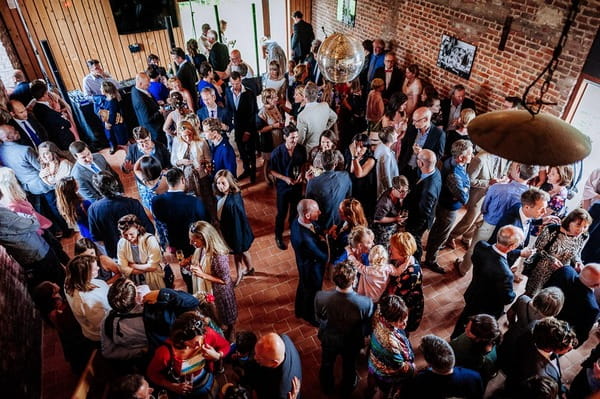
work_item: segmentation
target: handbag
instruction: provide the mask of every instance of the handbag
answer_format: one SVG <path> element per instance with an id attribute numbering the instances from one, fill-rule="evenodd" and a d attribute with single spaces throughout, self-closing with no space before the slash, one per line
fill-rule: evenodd
<path id="1" fill-rule="evenodd" d="M 560 225 L 554 224 L 547 227 L 553 235 L 553 236 L 544 247 L 542 251 L 538 251 L 523 262 L 523 266 L 524 265 L 522 274 L 529 277 L 535 268 L 542 257 L 542 252 L 548 251 L 554 243 L 558 237 L 560 232 Z"/>

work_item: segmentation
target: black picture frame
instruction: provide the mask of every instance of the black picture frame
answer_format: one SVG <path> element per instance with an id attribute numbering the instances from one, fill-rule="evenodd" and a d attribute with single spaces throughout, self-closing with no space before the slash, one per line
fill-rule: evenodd
<path id="1" fill-rule="evenodd" d="M 455 37 L 443 34 L 441 40 L 440 50 L 438 55 L 437 66 L 468 80 L 470 76 L 474 61 L 477 49 L 475 45 L 462 41 Z"/>

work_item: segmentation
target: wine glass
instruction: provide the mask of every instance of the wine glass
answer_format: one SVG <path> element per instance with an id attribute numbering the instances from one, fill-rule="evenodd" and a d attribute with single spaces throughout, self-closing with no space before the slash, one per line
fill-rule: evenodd
<path id="1" fill-rule="evenodd" d="M 293 180 L 297 180 L 300 174 L 300 166 L 296 165 L 294 165 L 293 167 L 292 165 L 291 175 L 292 173 L 292 178 Z"/>

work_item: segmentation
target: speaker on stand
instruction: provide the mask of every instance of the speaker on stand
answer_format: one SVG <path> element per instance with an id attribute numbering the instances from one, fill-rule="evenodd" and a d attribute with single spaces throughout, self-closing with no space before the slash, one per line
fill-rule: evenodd
<path id="1" fill-rule="evenodd" d="M 173 29 L 172 18 L 171 16 L 165 16 L 165 25 L 167 29 L 170 46 L 170 50 L 176 46 Z"/>
<path id="2" fill-rule="evenodd" d="M 44 54 L 48 63 L 53 79 L 63 98 L 72 106 L 70 99 L 63 80 L 61 75 L 58 69 L 56 62 L 49 44 L 47 40 L 41 40 L 40 43 Z"/>

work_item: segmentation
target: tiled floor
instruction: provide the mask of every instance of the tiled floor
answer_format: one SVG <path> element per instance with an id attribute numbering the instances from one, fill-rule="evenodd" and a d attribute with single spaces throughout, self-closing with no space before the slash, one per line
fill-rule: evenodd
<path id="1" fill-rule="evenodd" d="M 297 280 L 297 272 L 292 248 L 282 252 L 275 245 L 273 235 L 275 208 L 275 192 L 262 181 L 253 186 L 245 186 L 243 192 L 247 212 L 256 238 L 250 251 L 257 271 L 255 275 L 246 277 L 236 291 L 239 309 L 238 330 L 251 330 L 258 334 L 274 331 L 288 334 L 295 343 L 302 357 L 304 378 L 302 384 L 303 398 L 321 398 L 318 382 L 318 371 L 320 363 L 320 347 L 315 328 L 294 317 L 293 304 Z M 470 280 L 470 273 L 461 279 L 454 271 L 443 276 L 424 270 L 425 315 L 420 327 L 410 338 L 414 347 L 418 347 L 421 336 L 432 333 L 448 339 L 463 305 L 462 294 Z M 46 399 L 65 398 L 72 392 L 77 380 L 63 360 L 60 344 L 54 331 L 46 327 L 44 337 L 43 392 Z M 581 348 L 563 357 L 561 361 L 565 381 L 570 381 L 579 370 L 579 364 L 599 340 L 593 333 L 592 338 Z M 457 257 L 462 257 L 464 249 L 444 250 L 440 252 L 440 264 L 448 268 Z M 361 382 L 353 397 L 358 398 L 363 397 L 366 381 L 366 360 L 363 356 L 359 362 Z M 113 156 L 103 153 L 117 171 L 125 153 L 121 151 Z M 138 197 L 131 176 L 125 176 L 124 181 L 128 194 Z M 68 253 L 72 253 L 72 239 L 65 242 Z M 524 282 L 517 286 L 519 293 L 524 290 Z M 418 356 L 418 366 L 424 365 L 422 358 Z M 325 288 L 331 288 L 332 284 L 328 282 Z M 236 272 L 232 265 L 232 276 Z"/>

